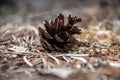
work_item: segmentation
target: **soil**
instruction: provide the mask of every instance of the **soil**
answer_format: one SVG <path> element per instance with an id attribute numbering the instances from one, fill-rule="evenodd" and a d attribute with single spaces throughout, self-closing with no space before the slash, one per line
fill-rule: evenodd
<path id="1" fill-rule="evenodd" d="M 23 1 L 19 0 L 11 0 L 8 3 L 7 0 L 1 0 L 0 3 L 0 80 L 120 80 L 120 24 L 120 0 L 94 0 L 90 1 L 78 0 L 69 0 L 69 2 L 62 0 L 55 0 L 51 1 L 47 0 L 42 1 L 36 0 L 34 2 L 31 0 L 27 0 Z M 74 35 L 75 38 L 82 43 L 83 43 L 89 46 L 81 45 L 75 45 L 74 49 L 68 52 L 59 52 L 55 51 L 49 52 L 43 48 L 40 42 L 38 27 L 44 27 L 43 22 L 45 20 L 52 20 L 58 13 L 62 13 L 65 17 L 65 21 L 69 14 L 82 18 L 82 22 L 76 24 L 83 32 L 79 35 Z"/>

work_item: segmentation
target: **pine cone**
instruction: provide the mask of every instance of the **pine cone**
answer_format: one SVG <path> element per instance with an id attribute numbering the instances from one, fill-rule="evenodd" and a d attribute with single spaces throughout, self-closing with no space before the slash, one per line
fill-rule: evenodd
<path id="1" fill-rule="evenodd" d="M 78 27 L 73 25 L 79 22 L 81 22 L 81 18 L 73 17 L 70 15 L 68 17 L 68 22 L 65 26 L 64 16 L 61 14 L 59 14 L 53 21 L 49 21 L 49 22 L 45 20 L 44 22 L 45 30 L 43 30 L 40 26 L 39 29 L 39 34 L 41 43 L 44 48 L 49 51 L 68 51 L 72 49 L 74 45 L 78 42 L 74 37 L 73 35 L 75 34 L 79 34 L 81 33 L 81 29 L 78 29 Z"/>

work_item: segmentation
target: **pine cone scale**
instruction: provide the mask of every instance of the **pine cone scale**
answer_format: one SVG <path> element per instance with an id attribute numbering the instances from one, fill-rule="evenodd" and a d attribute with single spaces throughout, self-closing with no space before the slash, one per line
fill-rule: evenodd
<path id="1" fill-rule="evenodd" d="M 55 37 L 56 41 L 60 42 L 64 42 L 65 41 L 56 34 Z"/>

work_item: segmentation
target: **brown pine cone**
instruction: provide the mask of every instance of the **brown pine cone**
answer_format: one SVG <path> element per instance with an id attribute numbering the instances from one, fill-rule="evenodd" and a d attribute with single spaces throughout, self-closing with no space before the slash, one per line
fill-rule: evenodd
<path id="1" fill-rule="evenodd" d="M 78 27 L 73 25 L 79 22 L 81 22 L 81 18 L 73 17 L 70 15 L 68 17 L 68 22 L 65 26 L 64 16 L 60 13 L 54 20 L 50 21 L 49 22 L 45 20 L 44 22 L 45 30 L 43 30 L 40 26 L 39 29 L 39 34 L 41 43 L 44 48 L 49 51 L 67 51 L 71 50 L 76 43 L 78 43 L 78 42 L 74 37 L 73 35 L 75 34 L 79 34 L 81 33 L 81 29 L 78 29 Z"/>

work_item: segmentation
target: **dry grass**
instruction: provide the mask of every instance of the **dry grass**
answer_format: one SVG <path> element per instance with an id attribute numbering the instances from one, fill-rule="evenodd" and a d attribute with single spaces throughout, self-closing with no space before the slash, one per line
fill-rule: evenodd
<path id="1" fill-rule="evenodd" d="M 18 80 L 24 80 L 26 76 L 27 78 L 28 76 L 27 80 L 31 80 L 39 78 L 43 78 L 44 80 L 48 80 L 47 78 L 49 78 L 49 80 L 54 80 L 64 79 L 75 80 L 75 78 L 81 80 L 112 80 L 119 80 L 120 78 L 119 72 L 120 66 L 120 35 L 115 33 L 111 30 L 106 30 L 101 29 L 99 24 L 94 26 L 90 26 L 89 29 L 84 29 L 82 34 L 77 36 L 75 36 L 78 40 L 85 43 L 89 43 L 89 47 L 82 46 L 76 45 L 74 50 L 67 53 L 55 52 L 48 53 L 41 45 L 39 39 L 37 27 L 33 25 L 26 24 L 20 25 L 14 24 L 10 23 L 12 24 L 7 24 L 1 27 L 0 30 L 0 72 L 1 80 L 6 80 L 6 78 L 10 78 L 10 80 L 17 80 L 15 79 L 17 78 L 19 73 L 22 78 Z M 24 76 L 20 73 L 24 73 L 25 75 Z M 33 76 L 36 74 L 36 77 Z M 45 79 L 44 76 L 47 76 Z"/>

